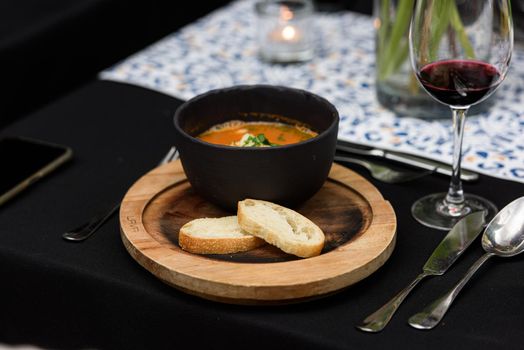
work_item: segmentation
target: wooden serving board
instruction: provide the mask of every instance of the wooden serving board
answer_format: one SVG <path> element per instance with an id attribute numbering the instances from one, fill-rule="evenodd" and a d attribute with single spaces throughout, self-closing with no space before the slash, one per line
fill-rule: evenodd
<path id="1" fill-rule="evenodd" d="M 305 203 L 295 209 L 316 223 L 326 234 L 326 243 L 320 256 L 304 259 L 289 255 L 270 245 L 266 245 L 247 252 L 224 255 L 201 255 L 185 252 L 178 246 L 178 231 L 182 225 L 195 218 L 231 215 L 205 200 L 194 192 L 186 178 L 179 160 L 154 169 L 138 180 L 129 190 L 121 203 L 120 218 L 122 240 L 127 250 L 137 262 L 161 280 L 178 289 L 208 299 L 235 304 L 270 304 L 302 301 L 332 293 L 357 282 L 371 274 L 384 264 L 394 249 L 396 234 L 396 216 L 390 204 L 373 185 L 352 171 L 337 164 L 333 165 L 328 179 L 320 191 Z"/>

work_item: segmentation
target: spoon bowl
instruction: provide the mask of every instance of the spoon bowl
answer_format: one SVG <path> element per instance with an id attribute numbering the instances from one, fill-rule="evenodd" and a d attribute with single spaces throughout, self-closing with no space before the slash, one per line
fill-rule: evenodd
<path id="1" fill-rule="evenodd" d="M 462 279 L 448 292 L 427 306 L 423 311 L 412 316 L 408 322 L 412 327 L 419 329 L 432 329 L 440 322 L 456 297 L 475 272 L 492 256 L 509 257 L 517 255 L 524 251 L 524 197 L 520 197 L 509 204 L 500 211 L 490 222 L 484 231 L 482 238 L 482 246 L 486 253 L 477 260 L 470 268 Z"/>
<path id="2" fill-rule="evenodd" d="M 482 248 L 488 253 L 492 253 L 498 256 L 505 257 L 509 257 L 517 255 L 524 251 L 524 197 L 521 197 L 507 205 L 503 210 L 496 215 L 488 225 L 482 237 Z"/>

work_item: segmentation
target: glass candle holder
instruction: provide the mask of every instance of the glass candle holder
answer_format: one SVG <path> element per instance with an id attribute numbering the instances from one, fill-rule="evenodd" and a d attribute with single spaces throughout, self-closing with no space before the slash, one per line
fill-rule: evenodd
<path id="1" fill-rule="evenodd" d="M 256 29 L 258 33 L 259 55 L 264 61 L 281 63 L 302 62 L 312 59 L 314 52 L 311 23 L 312 25 L 313 5 L 311 0 L 267 0 L 256 3 L 255 7 L 258 20 L 258 26 Z"/>

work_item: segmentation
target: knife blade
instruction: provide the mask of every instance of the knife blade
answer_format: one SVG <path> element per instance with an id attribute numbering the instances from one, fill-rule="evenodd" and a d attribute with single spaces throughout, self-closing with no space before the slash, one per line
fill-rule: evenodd
<path id="1" fill-rule="evenodd" d="M 452 175 L 452 168 L 450 165 L 440 162 L 417 156 L 410 155 L 405 153 L 393 151 L 387 151 L 382 149 L 366 146 L 345 141 L 337 140 L 337 150 L 354 154 L 377 157 L 386 159 L 426 170 L 430 170 L 443 175 L 450 176 Z M 474 181 L 478 180 L 479 175 L 474 172 L 462 169 L 461 170 L 461 180 L 466 181 Z"/>
<path id="2" fill-rule="evenodd" d="M 457 222 L 452 229 L 439 244 L 435 249 L 423 267 L 423 272 L 418 275 L 408 286 L 401 291 L 382 307 L 367 317 L 356 328 L 368 332 L 379 332 L 386 326 L 402 302 L 415 286 L 425 277 L 440 275 L 444 274 L 449 268 L 479 235 L 485 224 L 485 211 L 479 211 L 468 215 Z"/>

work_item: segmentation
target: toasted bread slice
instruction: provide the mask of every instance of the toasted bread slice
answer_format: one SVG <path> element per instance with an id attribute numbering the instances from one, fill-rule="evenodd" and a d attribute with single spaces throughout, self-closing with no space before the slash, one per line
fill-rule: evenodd
<path id="1" fill-rule="evenodd" d="M 262 239 L 243 232 L 238 223 L 237 216 L 228 216 L 219 218 L 206 218 L 196 219 L 189 222 L 182 226 L 179 232 L 179 244 L 181 248 L 192 253 L 205 254 L 229 254 L 253 249 L 265 243 Z"/>
<path id="2" fill-rule="evenodd" d="M 325 237 L 321 229 L 311 221 L 297 212 L 279 205 L 270 202 L 259 200 L 247 199 L 238 203 L 238 210 L 237 214 L 240 227 L 245 231 L 264 240 L 269 243 L 276 246 L 285 252 L 301 257 L 310 257 L 319 255 L 324 245 Z"/>

